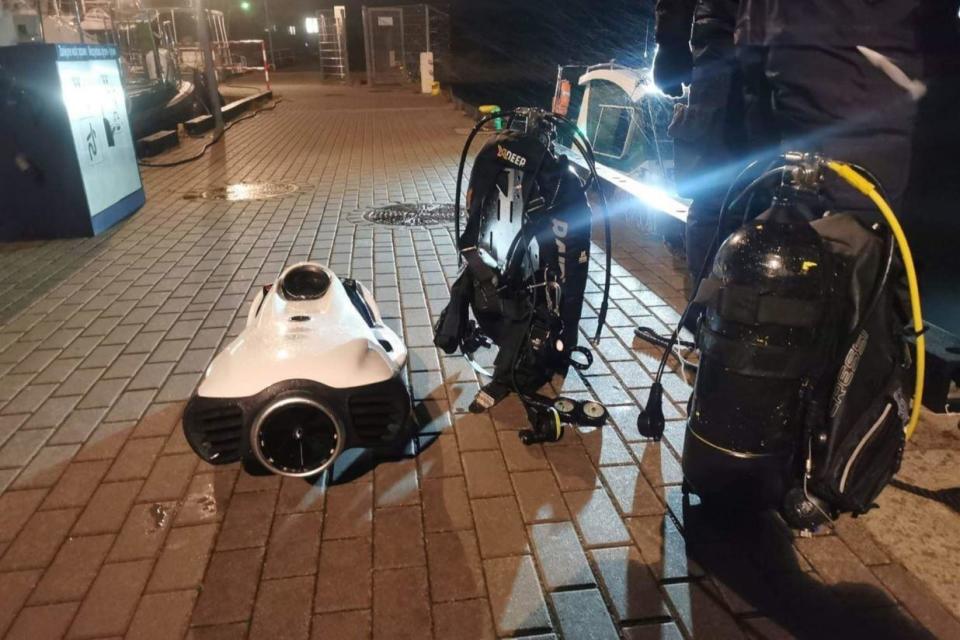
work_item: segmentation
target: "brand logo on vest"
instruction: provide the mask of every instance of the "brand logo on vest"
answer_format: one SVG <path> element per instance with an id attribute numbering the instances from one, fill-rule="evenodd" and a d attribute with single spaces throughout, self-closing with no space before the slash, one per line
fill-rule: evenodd
<path id="1" fill-rule="evenodd" d="M 838 378 L 831 404 L 830 418 L 835 418 L 839 412 L 858 368 L 869 339 L 869 335 L 866 331 L 862 331 L 846 356 Z"/>
<path id="2" fill-rule="evenodd" d="M 519 155 L 500 145 L 497 145 L 497 155 L 498 159 L 502 159 L 521 168 L 527 164 L 527 159 Z"/>
<path id="3" fill-rule="evenodd" d="M 566 274 L 566 245 L 565 240 L 568 234 L 569 227 L 567 223 L 561 220 L 554 218 L 552 221 L 552 229 L 554 233 L 558 250 L 558 259 L 560 270 L 560 278 L 564 281 Z"/>

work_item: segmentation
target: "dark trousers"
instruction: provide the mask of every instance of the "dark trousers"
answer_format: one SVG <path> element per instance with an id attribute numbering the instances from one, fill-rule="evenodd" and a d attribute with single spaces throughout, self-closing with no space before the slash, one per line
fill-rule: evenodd
<path id="1" fill-rule="evenodd" d="M 748 151 L 748 139 L 744 114 L 744 90 L 741 70 L 731 36 L 717 38 L 693 50 L 694 64 L 688 104 L 678 104 L 668 131 L 674 142 L 675 177 L 679 195 L 693 200 L 686 223 L 686 245 L 688 268 L 695 279 L 700 271 L 715 235 L 718 217 L 728 188 L 738 172 Z"/>
<path id="2" fill-rule="evenodd" d="M 872 64 L 855 48 L 815 48 L 811 47 L 767 48 L 747 47 L 736 51 L 735 62 L 695 66 L 689 104 L 679 108 L 670 129 L 675 141 L 678 190 L 682 196 L 693 198 L 686 227 L 688 266 L 695 279 L 709 254 L 724 196 L 734 176 L 753 158 L 772 158 L 786 150 L 809 151 L 864 166 L 880 181 L 891 205 L 899 213 L 909 175 L 916 105 L 909 93 Z M 871 216 L 875 207 L 864 197 L 830 175 L 823 188 L 832 210 L 855 211 Z M 918 74 L 919 60 L 913 52 L 883 51 L 911 78 Z M 720 229 L 721 241 L 733 229 Z"/>
<path id="3" fill-rule="evenodd" d="M 855 48 L 780 47 L 763 49 L 741 49 L 740 57 L 744 80 L 747 128 L 750 146 L 754 153 L 801 150 L 863 166 L 879 180 L 891 205 L 898 211 L 902 203 L 910 172 L 910 161 L 917 104 L 906 89 L 900 86 Z M 838 211 L 874 211 L 870 201 L 829 174 L 824 187 L 828 207 Z M 919 75 L 919 58 L 914 52 L 882 51 L 911 79 Z"/>

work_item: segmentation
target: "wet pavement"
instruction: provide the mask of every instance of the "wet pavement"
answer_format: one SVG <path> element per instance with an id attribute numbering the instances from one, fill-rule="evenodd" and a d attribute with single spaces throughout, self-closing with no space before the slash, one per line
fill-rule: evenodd
<path id="1" fill-rule="evenodd" d="M 880 509 L 812 538 L 797 539 L 774 515 L 712 514 L 680 493 L 683 407 L 691 389 L 676 373 L 666 378 L 668 429 L 664 443 L 645 442 L 636 432 L 637 403 L 645 399 L 656 354 L 633 341 L 638 322 L 664 332 L 685 298 L 680 266 L 627 208 L 616 226 L 613 302 L 596 363 L 584 376 L 570 375 L 564 393 L 598 399 L 609 406 L 614 424 L 602 430 L 569 430 L 561 443 L 523 447 L 515 432 L 527 425 L 519 405 L 509 401 L 488 416 L 464 413 L 479 383 L 464 359 L 440 355 L 432 346 L 431 322 L 445 303 L 457 262 L 450 227 L 386 227 L 365 221 L 364 211 L 397 202 L 451 203 L 466 119 L 441 98 L 318 84 L 310 74 L 278 74 L 275 89 L 285 100 L 276 109 L 236 125 L 202 160 L 175 168 L 143 170 L 148 202 L 139 214 L 96 239 L 0 245 L 0 634 L 12 638 L 418 638 L 459 639 L 507 637 L 566 638 L 960 638 L 959 517 L 950 507 L 910 489 L 945 490 L 960 486 L 956 418 L 925 421 L 906 455 L 900 486 L 881 495 Z M 423 425 L 420 456 L 390 461 L 361 460 L 350 481 L 331 485 L 243 474 L 236 466 L 210 467 L 191 454 L 179 426 L 183 406 L 215 352 L 239 332 L 255 288 L 274 279 L 284 265 L 308 258 L 371 285 L 387 319 L 410 346 L 409 378 Z M 262 199 L 197 199 L 238 183 L 294 184 L 297 190 Z M 602 284 L 601 253 L 595 249 L 583 331 L 592 333 Z M 191 145 L 154 161 L 190 155 Z"/>

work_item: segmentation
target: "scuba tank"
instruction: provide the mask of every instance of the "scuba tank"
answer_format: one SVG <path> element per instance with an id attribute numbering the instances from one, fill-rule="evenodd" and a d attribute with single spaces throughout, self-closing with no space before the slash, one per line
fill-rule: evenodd
<path id="1" fill-rule="evenodd" d="M 836 341 L 828 321 L 829 261 L 823 241 L 800 211 L 779 203 L 734 233 L 719 248 L 711 275 L 703 281 L 696 300 L 706 308 L 697 337 L 700 359 L 684 444 L 684 474 L 689 484 L 707 493 L 736 493 L 741 499 L 770 505 L 781 499 L 792 475 L 803 413 L 800 406 L 806 393 L 807 377 L 829 353 L 828 345 Z"/>
<path id="2" fill-rule="evenodd" d="M 593 360 L 589 350 L 579 345 L 579 329 L 590 258 L 592 218 L 586 190 L 594 184 L 603 201 L 589 143 L 567 118 L 537 109 L 519 109 L 482 118 L 468 138 L 463 151 L 458 178 L 456 229 L 458 249 L 463 268 L 451 289 L 451 299 L 435 327 L 435 345 L 448 354 L 461 351 L 481 375 L 491 378 L 471 404 L 471 412 L 488 410 L 512 392 L 520 395 L 534 429 L 520 433 L 524 442 L 555 441 L 562 436 L 564 423 L 574 422 L 602 427 L 607 413 L 599 404 L 547 398 L 538 391 L 556 375 L 565 376 L 570 366 L 585 370 Z M 482 126 L 494 117 L 507 119 L 507 130 L 492 137 L 474 159 L 467 194 L 466 225 L 460 234 L 459 190 L 470 145 Z M 567 157 L 556 151 L 558 131 L 567 131 L 591 170 L 585 183 L 572 170 Z M 479 348 L 497 345 L 498 349 L 492 373 L 482 369 L 472 357 Z M 604 323 L 608 302 L 611 257 L 609 221 L 605 215 L 608 266 L 598 328 Z"/>
<path id="3" fill-rule="evenodd" d="M 898 221 L 865 170 L 815 156 L 792 153 L 784 156 L 783 166 L 766 172 L 723 208 L 721 220 L 753 191 L 775 180 L 773 206 L 752 220 L 745 214 L 745 223 L 720 246 L 680 323 L 684 322 L 695 302 L 704 309 L 695 338 L 701 357 L 690 405 L 682 459 L 686 491 L 693 491 L 707 501 L 731 500 L 761 507 L 778 507 L 790 526 L 809 531 L 836 518 L 841 513 L 864 514 L 899 468 L 905 441 L 918 422 L 923 382 L 923 326 L 912 258 Z M 819 198 L 819 186 L 829 170 L 872 199 L 883 214 L 883 225 L 854 214 L 828 213 Z M 658 377 L 637 423 L 642 436 L 659 438 L 663 428 Z M 906 339 L 917 337 L 917 360 L 912 362 Z M 661 361 L 661 373 L 679 332 L 677 328 Z M 909 296 L 904 295 L 901 275 L 906 274 Z M 909 405 L 911 374 L 914 382 L 912 411 Z M 912 315 L 912 329 L 905 328 Z"/>

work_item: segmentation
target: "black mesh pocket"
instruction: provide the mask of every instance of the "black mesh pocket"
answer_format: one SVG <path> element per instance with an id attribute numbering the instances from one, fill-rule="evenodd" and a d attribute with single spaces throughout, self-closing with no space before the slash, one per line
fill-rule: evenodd
<path id="1" fill-rule="evenodd" d="M 879 409 L 865 413 L 839 442 L 827 467 L 823 468 L 816 492 L 828 498 L 843 511 L 863 513 L 870 509 L 878 495 L 899 469 L 905 444 L 904 417 L 902 406 L 895 398 L 888 396 L 874 406 Z"/>

